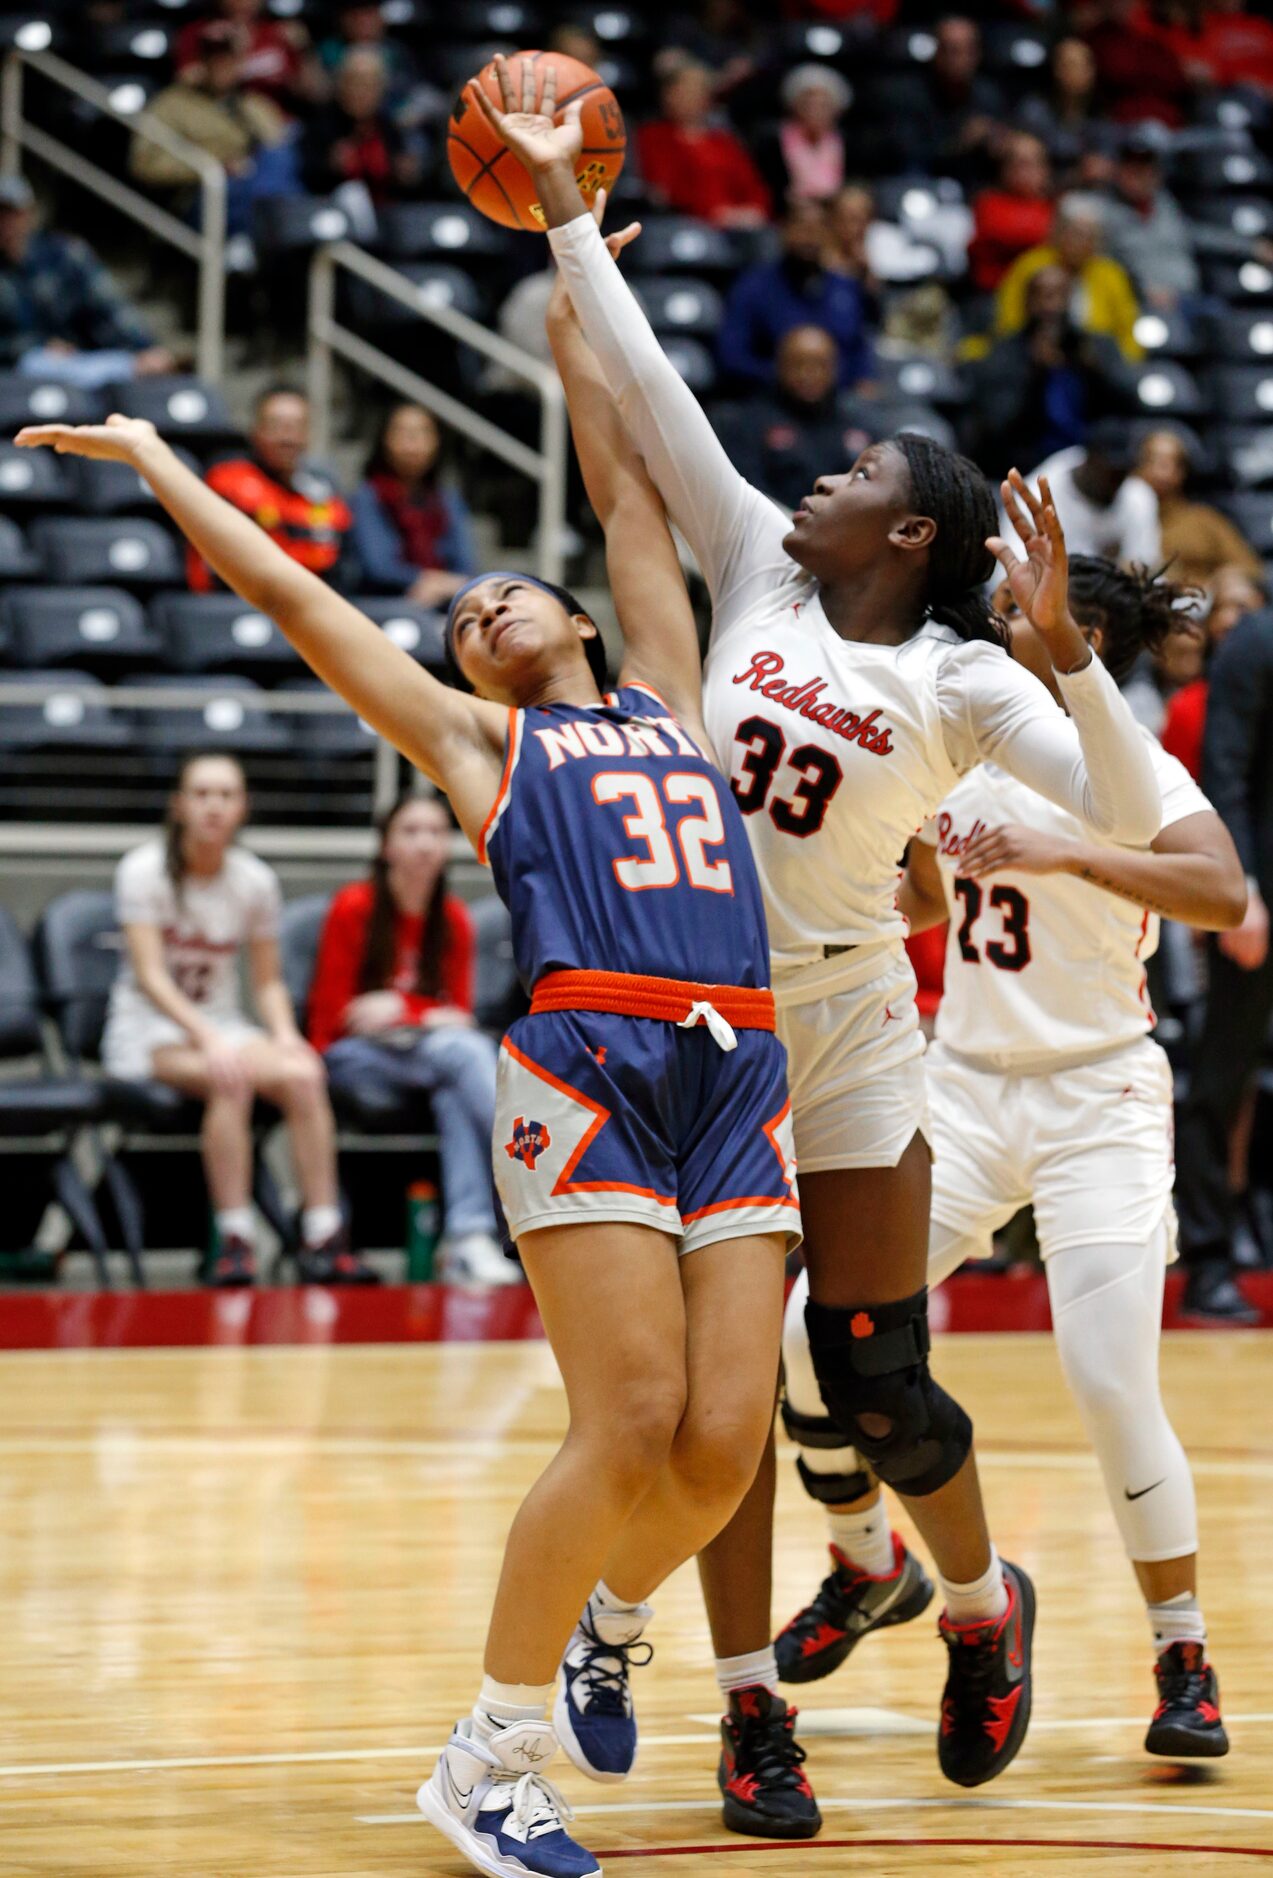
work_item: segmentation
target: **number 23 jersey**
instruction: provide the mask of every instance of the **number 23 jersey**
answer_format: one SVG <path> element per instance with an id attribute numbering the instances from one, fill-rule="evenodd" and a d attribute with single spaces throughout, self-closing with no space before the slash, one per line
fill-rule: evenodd
<path id="1" fill-rule="evenodd" d="M 728 781 L 690 738 L 656 694 L 634 682 L 594 706 L 558 705 L 510 711 L 504 774 L 478 848 L 511 915 L 518 973 L 527 989 L 555 970 L 595 970 L 744 987 L 768 987 L 769 965 L 764 913 L 756 870 Z"/>
<path id="2" fill-rule="evenodd" d="M 936 1038 L 960 1054 L 1003 1070 L 1039 1068 L 1105 1051 L 1146 1034 L 1155 1023 L 1146 985 L 1145 963 L 1158 946 L 1158 916 L 1069 874 L 998 873 L 977 881 L 961 875 L 960 860 L 977 831 L 1012 823 L 1049 835 L 1115 849 L 1069 814 L 991 765 L 971 773 L 956 787 L 920 837 L 934 846 L 952 911 L 945 956 L 945 988 L 936 1023 Z M 1212 806 L 1181 764 L 1145 732 L 1162 794 L 1164 828 Z"/>

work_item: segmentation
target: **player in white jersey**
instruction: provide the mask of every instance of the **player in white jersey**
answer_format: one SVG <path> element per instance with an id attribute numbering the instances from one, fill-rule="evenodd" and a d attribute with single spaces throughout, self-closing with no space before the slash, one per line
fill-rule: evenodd
<path id="1" fill-rule="evenodd" d="M 1064 608 L 1064 547 L 1053 515 L 1016 483 L 1030 555 L 1012 576 L 1032 604 L 1072 716 L 1067 724 L 1040 685 L 1007 658 L 982 590 L 993 564 L 995 501 L 976 466 L 915 435 L 871 447 L 849 471 L 822 477 L 793 522 L 733 470 L 703 412 L 666 358 L 585 209 L 573 175 L 581 140 L 573 106 L 558 126 L 526 60 L 520 111 L 502 63 L 503 111 L 473 87 L 468 94 L 534 176 L 560 270 L 585 333 L 650 475 L 697 558 L 713 596 L 713 630 L 705 677 L 705 720 L 747 820 L 765 894 L 781 1032 L 788 1048 L 812 1298 L 808 1312 L 820 1390 L 831 1415 L 882 1477 L 898 1487 L 936 1557 L 951 1619 L 984 1621 L 980 1635 L 951 1628 L 946 1707 L 959 1724 L 939 1739 L 940 1763 L 951 1778 L 977 1785 L 1006 1767 L 1025 1733 L 1033 1592 L 1023 1572 L 1001 1566 L 987 1535 L 967 1416 L 929 1375 L 925 1284 L 930 1177 L 915 991 L 896 894 L 904 845 L 966 772 L 990 758 L 1116 839 L 1148 842 L 1159 828 L 1160 800 L 1152 765 L 1130 715 Z M 727 1825 L 778 1838 L 808 1836 L 820 1823 L 777 1688 L 769 1615 L 773 1475 L 768 1463 L 733 1523 L 701 1559 L 721 1686 L 729 1701 L 721 1775 Z M 853 1558 L 886 1585 L 882 1603 L 922 1607 L 929 1590 L 918 1566 L 891 1533 L 866 1475 Z M 1018 1694 L 1011 1730 L 990 1732 L 986 1704 L 1009 1665 Z M 626 1666 L 617 1659 L 612 1681 L 626 1692 Z"/>
<path id="2" fill-rule="evenodd" d="M 375 1274 L 348 1247 L 339 1203 L 334 1126 L 321 1059 L 300 1034 L 279 963 L 277 933 L 282 898 L 274 871 L 234 840 L 247 814 L 246 784 L 239 762 L 225 754 L 203 753 L 186 758 L 170 801 L 165 833 L 125 854 L 117 869 L 114 894 L 126 952 L 110 998 L 101 1047 L 106 1072 L 125 1080 L 158 1079 L 204 1102 L 202 1142 L 206 1179 L 218 1231 L 218 1247 L 207 1276 L 214 1285 L 249 1285 L 254 1276 L 251 1113 L 257 1095 L 277 1105 L 285 1115 L 302 1201 L 299 1271 L 308 1282 L 368 1282 Z M 261 1027 L 248 1018 L 240 995 L 240 965 L 247 955 Z"/>
<path id="3" fill-rule="evenodd" d="M 962 780 L 911 847 L 899 901 L 917 932 L 949 919 L 943 996 L 927 1070 L 935 1160 L 929 1279 L 936 1286 L 967 1257 L 986 1256 L 993 1232 L 1028 1202 L 1034 1209 L 1062 1365 L 1102 1468 L 1110 1502 L 1149 1610 L 1155 1640 L 1158 1699 L 1145 1747 L 1175 1759 L 1228 1752 L 1197 1594 L 1197 1522 L 1189 1465 L 1164 1410 L 1157 1378 L 1164 1266 L 1174 1255 L 1171 1070 L 1151 1031 L 1145 964 L 1156 948 L 1160 913 L 1213 931 L 1240 924 L 1247 898 L 1241 863 L 1225 826 L 1183 767 L 1145 733 L 1163 791 L 1163 828 L 1146 852 L 1092 837 L 1075 818 L 990 765 Z M 1157 647 L 1182 620 L 1179 589 L 1091 557 L 1071 564 L 1071 605 L 1112 676 L 1126 676 L 1141 649 Z M 836 1570 L 777 1640 L 784 1679 L 806 1683 L 830 1673 L 847 1654 Z M 820 1406 L 796 1289 L 784 1344 L 788 1400 L 811 1416 Z M 854 1454 L 823 1447 L 806 1453 L 804 1475 L 835 1476 L 854 1466 Z M 1017 656 L 1039 652 L 1020 617 L 1012 621 Z"/>

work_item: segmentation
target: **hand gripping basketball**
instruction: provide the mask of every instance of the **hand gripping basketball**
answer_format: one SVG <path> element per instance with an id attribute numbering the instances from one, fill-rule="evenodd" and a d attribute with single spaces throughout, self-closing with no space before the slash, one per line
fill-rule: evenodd
<path id="1" fill-rule="evenodd" d="M 590 204 L 600 188 L 612 189 L 622 169 L 627 144 L 623 115 L 606 82 L 590 67 L 559 52 L 523 51 L 506 57 L 501 55 L 468 82 L 459 97 L 448 128 L 448 155 L 455 180 L 475 208 L 501 225 L 540 233 L 548 226 L 539 198 L 544 176 L 555 167 L 571 174 L 585 202 Z"/>

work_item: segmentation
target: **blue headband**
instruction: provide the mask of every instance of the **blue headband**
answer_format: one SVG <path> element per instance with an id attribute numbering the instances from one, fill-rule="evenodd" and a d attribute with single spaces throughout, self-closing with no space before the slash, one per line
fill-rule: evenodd
<path id="1" fill-rule="evenodd" d="M 514 580 L 537 587 L 560 602 L 564 590 L 532 575 L 512 570 L 492 570 L 473 577 L 457 590 L 449 603 L 445 631 L 449 643 L 457 610 L 463 598 L 481 584 L 494 580 Z"/>

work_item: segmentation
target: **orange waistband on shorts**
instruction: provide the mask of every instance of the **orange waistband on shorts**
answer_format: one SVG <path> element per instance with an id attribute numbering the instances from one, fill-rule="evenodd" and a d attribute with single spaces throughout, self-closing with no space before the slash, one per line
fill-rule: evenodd
<path id="1" fill-rule="evenodd" d="M 578 1010 L 642 1017 L 682 1024 L 696 1005 L 709 1005 L 734 1029 L 775 1030 L 775 1006 L 771 989 L 715 985 L 607 971 L 561 970 L 544 975 L 534 986 L 530 1013 Z"/>

